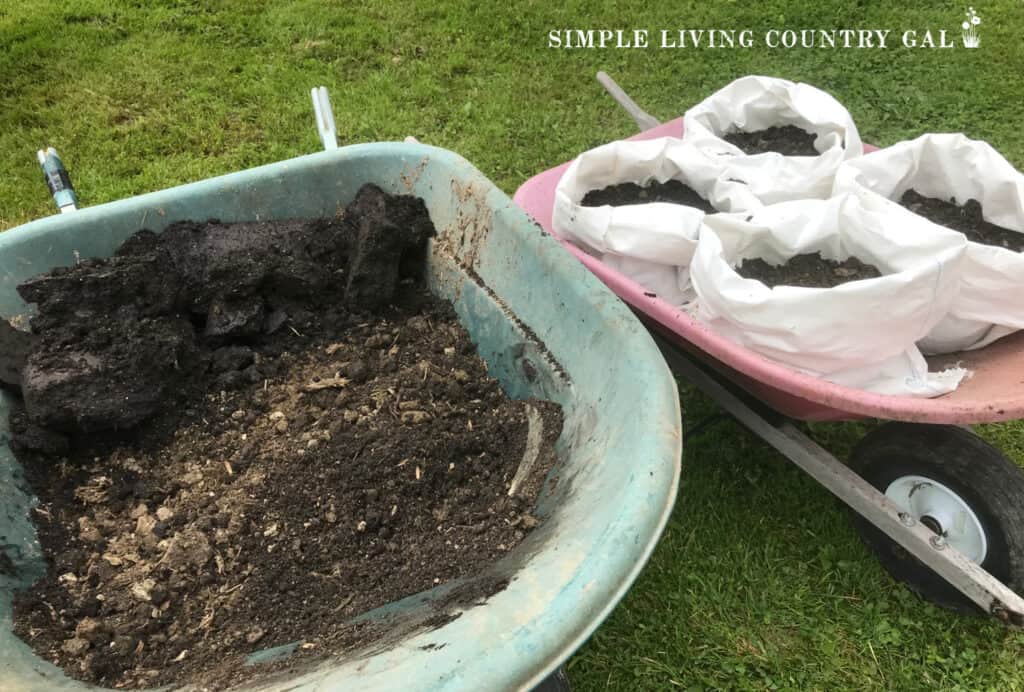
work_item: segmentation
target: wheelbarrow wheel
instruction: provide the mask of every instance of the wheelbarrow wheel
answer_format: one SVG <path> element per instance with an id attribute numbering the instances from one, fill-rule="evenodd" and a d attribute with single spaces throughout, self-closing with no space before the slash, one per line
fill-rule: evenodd
<path id="1" fill-rule="evenodd" d="M 1019 591 L 1024 582 L 1024 472 L 1001 452 L 967 430 L 955 426 L 887 423 L 863 438 L 852 455 L 850 467 L 900 507 L 1013 590 Z M 858 533 L 889 573 L 932 604 L 961 613 L 981 613 L 980 609 L 955 588 L 862 517 L 854 515 Z"/>

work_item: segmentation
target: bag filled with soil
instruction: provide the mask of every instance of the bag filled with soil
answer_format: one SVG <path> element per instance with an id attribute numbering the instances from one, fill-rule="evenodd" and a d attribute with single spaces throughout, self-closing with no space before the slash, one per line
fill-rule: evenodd
<path id="1" fill-rule="evenodd" d="M 711 194 L 710 183 L 698 184 L 677 156 L 680 140 L 666 137 L 652 140 L 612 142 L 583 153 L 571 164 L 556 188 L 552 223 L 554 231 L 672 304 L 681 305 L 692 299 L 688 273 L 702 217 L 717 210 L 708 200 Z"/>
<path id="2" fill-rule="evenodd" d="M 1024 175 L 988 144 L 956 133 L 928 134 L 887 147 L 843 164 L 836 176 L 835 191 L 879 196 L 907 208 L 937 225 L 965 233 L 968 241 L 959 294 L 947 316 L 918 344 L 925 353 L 948 353 L 979 348 L 1024 327 L 1024 301 L 1020 300 L 1024 279 Z M 887 229 L 896 236 L 904 231 L 899 225 Z"/>
<path id="3" fill-rule="evenodd" d="M 718 333 L 783 365 L 843 385 L 889 395 L 931 397 L 953 391 L 967 372 L 959 368 L 929 374 L 927 363 L 915 344 L 943 318 L 958 293 L 958 277 L 966 245 L 962 235 L 950 231 L 934 232 L 934 227 L 907 211 L 880 201 L 866 203 L 851 194 L 824 200 L 807 200 L 767 206 L 748 214 L 720 214 L 706 217 L 691 268 L 692 281 L 698 296 L 698 318 Z M 902 224 L 906 231 L 897 238 L 881 229 Z"/>
<path id="4" fill-rule="evenodd" d="M 847 109 L 831 95 L 810 85 L 765 76 L 746 76 L 727 85 L 687 111 L 684 116 L 683 151 L 696 184 L 714 189 L 711 201 L 722 211 L 741 212 L 782 201 L 813 198 L 822 199 L 830 195 L 835 174 L 841 162 L 861 156 L 863 149 L 856 125 Z"/>

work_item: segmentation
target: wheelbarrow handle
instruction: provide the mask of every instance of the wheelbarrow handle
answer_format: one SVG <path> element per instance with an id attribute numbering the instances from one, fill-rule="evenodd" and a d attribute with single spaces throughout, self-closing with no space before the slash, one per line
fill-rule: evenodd
<path id="1" fill-rule="evenodd" d="M 318 133 L 325 150 L 338 149 L 336 126 L 327 88 L 321 86 L 311 89 L 311 96 Z"/>
<path id="2" fill-rule="evenodd" d="M 336 125 L 327 87 L 322 86 L 311 88 L 311 97 L 318 134 L 325 150 L 329 151 L 338 148 Z M 414 136 L 408 136 L 404 139 L 404 143 L 420 143 Z"/>
<path id="3" fill-rule="evenodd" d="M 619 105 L 630 115 L 642 132 L 658 126 L 662 123 L 639 107 L 633 99 L 604 71 L 598 71 L 596 77 L 599 82 Z"/>
<path id="4" fill-rule="evenodd" d="M 78 202 L 76 194 L 68 173 L 56 150 L 52 146 L 44 150 L 40 149 L 37 153 L 37 159 L 43 173 L 45 181 L 57 206 L 61 213 L 74 212 L 78 207 Z"/>

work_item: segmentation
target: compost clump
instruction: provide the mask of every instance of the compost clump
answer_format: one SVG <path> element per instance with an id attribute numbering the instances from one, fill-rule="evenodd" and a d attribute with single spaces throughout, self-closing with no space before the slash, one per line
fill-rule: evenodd
<path id="1" fill-rule="evenodd" d="M 310 300 L 319 301 L 328 295 L 366 311 L 391 303 L 399 281 L 419 259 L 432 228 L 422 202 L 410 197 L 389 197 L 377 188 L 367 188 L 358 195 L 342 219 L 235 224 L 179 222 L 159 234 L 144 230 L 135 234 L 109 259 L 86 260 L 73 267 L 52 270 L 18 286 L 20 295 L 39 309 L 31 324 L 36 340 L 28 356 L 21 382 L 27 414 L 23 422 L 65 435 L 127 429 L 174 404 L 208 371 L 211 355 L 219 346 L 259 339 L 306 315 Z M 219 379 L 226 384 L 238 377 L 221 373 Z"/>
<path id="2" fill-rule="evenodd" d="M 488 372 L 449 303 L 431 296 L 421 282 L 427 242 L 434 229 L 421 199 L 389 195 L 368 184 L 337 218 L 265 223 L 178 222 L 160 234 L 138 231 L 110 259 L 86 261 L 36 277 L 18 288 L 37 310 L 16 365 L 25 404 L 12 417 L 14 446 L 40 502 L 33 515 L 50 571 L 15 599 L 15 630 L 34 650 L 78 679 L 114 688 L 189 683 L 219 689 L 265 671 L 242 663 L 253 652 L 289 644 L 294 656 L 271 666 L 299 665 L 303 657 L 331 655 L 395 633 L 396 623 L 352 617 L 443 583 L 456 584 L 447 598 L 421 607 L 416 626 L 438 625 L 455 616 L 452 609 L 487 597 L 507 582 L 495 564 L 541 522 L 532 509 L 555 456 L 554 442 L 561 430 L 561 409 L 545 401 L 511 401 Z M 527 431 L 540 427 L 540 449 L 527 450 Z M 532 454 L 529 474 L 519 471 L 525 456 Z"/>

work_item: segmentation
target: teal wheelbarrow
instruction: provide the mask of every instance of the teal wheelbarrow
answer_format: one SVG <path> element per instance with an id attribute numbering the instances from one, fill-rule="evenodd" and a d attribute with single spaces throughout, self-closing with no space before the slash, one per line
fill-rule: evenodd
<path id="1" fill-rule="evenodd" d="M 297 657 L 285 677 L 255 679 L 250 689 L 299 690 L 530 690 L 544 683 L 601 623 L 631 585 L 649 556 L 671 511 L 678 483 L 681 437 L 679 404 L 673 378 L 650 336 L 624 304 L 466 161 L 451 152 L 415 143 L 376 143 L 339 148 L 125 200 L 38 220 L 0 234 L 0 314 L 11 319 L 29 312 L 14 288 L 29 276 L 86 258 L 110 255 L 132 232 L 144 227 L 157 231 L 181 219 L 240 221 L 330 216 L 349 202 L 363 183 L 372 182 L 389 192 L 422 196 L 439 233 L 428 254 L 428 281 L 433 292 L 451 300 L 491 371 L 513 397 L 539 397 L 563 406 L 566 422 L 558 443 L 559 458 L 534 511 L 544 522 L 483 577 L 507 579 L 507 587 L 438 628 L 429 626 L 456 584 L 445 584 L 359 616 L 386 624 L 391 634 L 365 650 L 349 651 L 312 662 Z M 12 633 L 11 603 L 14 593 L 42 575 L 46 568 L 31 524 L 32 497 L 6 444 L 0 444 L 0 690 L 91 690 L 38 657 Z M 5 442 L 9 398 L 0 399 L 0 434 Z M 251 662 L 288 654 L 287 650 L 254 652 Z"/>

